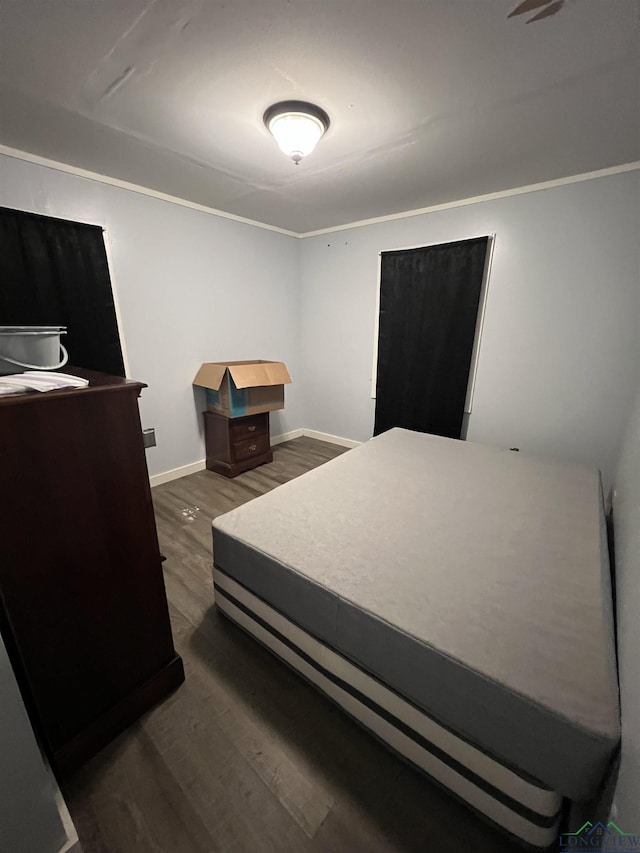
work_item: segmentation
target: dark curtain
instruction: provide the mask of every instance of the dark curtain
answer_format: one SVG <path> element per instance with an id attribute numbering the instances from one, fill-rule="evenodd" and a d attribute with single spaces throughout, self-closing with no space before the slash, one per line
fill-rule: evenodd
<path id="1" fill-rule="evenodd" d="M 98 227 L 4 208 L 0 208 L 0 325 L 67 325 L 68 332 L 61 340 L 69 352 L 69 365 L 124 376 L 124 367 L 102 229 Z"/>
<path id="2" fill-rule="evenodd" d="M 398 427 L 455 438 L 461 438 L 463 414 L 489 237 L 475 239 L 410 250 L 383 252 L 381 260 L 379 335 L 375 422 L 374 435 Z"/>

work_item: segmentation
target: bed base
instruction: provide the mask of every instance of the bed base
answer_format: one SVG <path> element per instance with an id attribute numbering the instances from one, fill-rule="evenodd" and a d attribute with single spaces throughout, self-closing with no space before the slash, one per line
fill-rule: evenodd
<path id="1" fill-rule="evenodd" d="M 312 636 L 216 567 L 214 571 L 215 601 L 220 611 L 299 673 L 358 722 L 407 761 L 469 806 L 482 817 L 528 846 L 540 849 L 548 848 L 557 837 L 563 806 L 563 796 L 541 783 L 502 763 L 448 729 L 350 661 Z"/>

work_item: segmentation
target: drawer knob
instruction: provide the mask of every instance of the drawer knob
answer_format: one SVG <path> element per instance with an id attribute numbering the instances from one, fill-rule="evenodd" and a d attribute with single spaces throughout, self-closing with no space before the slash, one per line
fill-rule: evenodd
<path id="1" fill-rule="evenodd" d="M 248 431 L 251 432 L 255 431 L 256 430 L 256 426 L 254 425 L 250 425 L 252 426 L 248 426 Z"/>
<path id="2" fill-rule="evenodd" d="M 253 452 L 254 451 L 257 449 L 257 445 L 256 444 L 252 444 L 249 446 L 249 450 Z"/>

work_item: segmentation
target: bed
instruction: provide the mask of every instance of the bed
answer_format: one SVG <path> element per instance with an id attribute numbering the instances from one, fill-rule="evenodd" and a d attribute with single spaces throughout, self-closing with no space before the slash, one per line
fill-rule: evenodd
<path id="1" fill-rule="evenodd" d="M 502 829 L 532 846 L 545 847 L 555 839 L 565 797 L 578 802 L 595 796 L 619 738 L 619 713 L 608 559 L 599 473 L 587 467 L 395 428 L 214 521 L 214 583 L 218 608 L 299 672 L 390 747 Z"/>

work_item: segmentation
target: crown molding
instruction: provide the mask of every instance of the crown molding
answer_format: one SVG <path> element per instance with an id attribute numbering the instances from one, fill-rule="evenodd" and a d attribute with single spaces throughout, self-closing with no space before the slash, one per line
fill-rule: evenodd
<path id="1" fill-rule="evenodd" d="M 174 196 L 146 187 L 43 157 L 0 144 L 0 154 L 62 172 L 126 190 L 208 214 L 293 237 L 300 237 L 299 233 L 230 213 Z"/>
<path id="2" fill-rule="evenodd" d="M 338 225 L 306 232 L 296 232 L 240 216 L 142 186 L 63 163 L 0 144 L 0 153 L 12 158 L 25 161 L 76 176 L 134 192 L 211 215 L 223 218 L 299 239 L 303 239 L 386 222 L 437 212 L 544 190 L 632 171 L 640 170 L 640 160 L 598 170 L 467 198 Z"/>
<path id="3" fill-rule="evenodd" d="M 342 225 L 296 234 L 298 238 L 308 238 L 361 227 L 447 210 L 544 190 L 632 171 L 640 170 L 640 160 L 629 163 L 543 182 L 448 202 L 430 206 L 348 223 Z"/>

